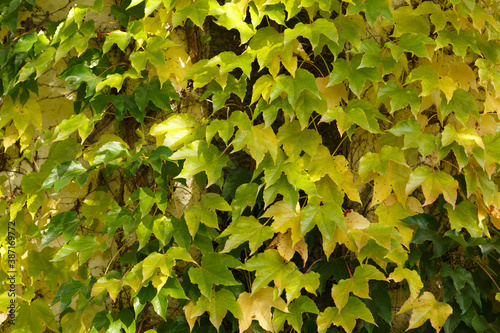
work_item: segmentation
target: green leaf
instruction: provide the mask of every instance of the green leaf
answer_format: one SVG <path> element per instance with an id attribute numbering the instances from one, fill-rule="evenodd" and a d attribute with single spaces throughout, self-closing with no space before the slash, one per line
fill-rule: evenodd
<path id="1" fill-rule="evenodd" d="M 332 249 L 332 245 L 335 245 L 334 240 L 334 234 L 337 227 L 346 230 L 345 222 L 343 212 L 339 205 L 338 205 L 333 202 L 326 202 L 320 206 L 312 204 L 308 204 L 302 211 L 302 219 L 300 223 L 301 227 L 301 232 L 303 235 L 312 229 L 316 224 L 322 235 L 323 243 L 323 248 L 327 257 L 331 254 Z"/>
<path id="2" fill-rule="evenodd" d="M 354 13 L 358 13 L 361 11 L 365 12 L 366 19 L 372 27 L 375 22 L 380 15 L 385 16 L 389 21 L 393 21 L 391 9 L 385 0 L 351 0 L 346 14 L 351 15 Z"/>
<path id="3" fill-rule="evenodd" d="M 352 277 L 353 278 L 346 279 L 339 281 L 337 285 L 332 285 L 332 298 L 340 312 L 345 307 L 349 299 L 350 292 L 359 297 L 364 298 L 370 298 L 369 293 L 369 286 L 368 282 L 371 280 L 385 280 L 384 274 L 371 265 L 365 264 L 365 265 L 357 267 Z"/>
<path id="4" fill-rule="evenodd" d="M 426 199 L 424 206 L 434 202 L 441 193 L 444 197 L 444 199 L 454 207 L 457 197 L 458 182 L 450 175 L 442 171 L 434 172 L 427 166 L 420 166 L 411 173 L 406 189 L 407 194 L 411 193 L 420 186 L 422 186 L 423 193 Z"/>
<path id="5" fill-rule="evenodd" d="M 240 306 L 232 292 L 226 289 L 222 289 L 215 292 L 208 298 L 202 295 L 198 300 L 195 307 L 195 314 L 192 316 L 200 315 L 205 311 L 209 313 L 210 317 L 210 321 L 218 330 L 222 322 L 222 321 L 226 315 L 227 311 L 231 311 L 236 318 L 242 318 L 243 314 Z"/>
<path id="6" fill-rule="evenodd" d="M 416 116 L 420 110 L 421 102 L 416 89 L 414 88 L 409 89 L 401 88 L 398 83 L 393 81 L 389 81 L 383 86 L 379 89 L 377 96 L 377 104 L 385 100 L 390 97 L 391 113 L 406 107 L 408 105 L 410 105 L 413 115 Z"/>
<path id="7" fill-rule="evenodd" d="M 63 282 L 57 291 L 54 299 L 51 304 L 55 304 L 60 301 L 60 311 L 61 313 L 71 304 L 72 300 L 80 291 L 84 286 L 83 282 L 74 280 L 68 281 Z"/>
<path id="8" fill-rule="evenodd" d="M 176 178 L 182 178 L 186 179 L 195 175 L 201 172 L 205 172 L 208 179 L 208 186 L 209 186 L 217 182 L 222 176 L 222 170 L 229 160 L 228 156 L 221 153 L 216 146 L 209 144 L 205 141 L 196 141 L 177 151 L 171 156 L 171 160 L 175 160 L 186 159 L 181 172 Z"/>
<path id="9" fill-rule="evenodd" d="M 86 262 L 89 258 L 92 253 L 97 250 L 104 250 L 106 247 L 106 243 L 100 243 L 94 234 L 86 234 L 84 235 L 76 235 L 72 240 L 65 244 L 63 246 L 57 253 L 53 259 L 53 261 L 59 261 L 72 254 L 78 252 L 80 255 L 79 263 L 82 264 Z"/>
<path id="10" fill-rule="evenodd" d="M 239 186 L 236 191 L 234 200 L 231 202 L 232 212 L 232 220 L 235 221 L 239 219 L 246 207 L 252 207 L 255 205 L 258 193 L 259 193 L 260 187 L 257 183 L 246 183 Z"/>
<path id="11" fill-rule="evenodd" d="M 356 325 L 356 320 L 359 318 L 370 323 L 375 324 L 372 314 L 363 302 L 357 298 L 353 297 L 350 297 L 343 309 L 339 311 L 337 308 L 330 307 L 326 308 L 324 312 L 320 313 L 317 320 L 318 330 L 319 333 L 325 333 L 332 324 L 344 328 L 347 332 L 351 333 Z"/>
<path id="12" fill-rule="evenodd" d="M 66 212 L 60 213 L 51 218 L 48 224 L 48 228 L 42 238 L 41 245 L 42 246 L 48 245 L 52 241 L 62 234 L 64 234 L 66 241 L 70 241 L 76 233 L 78 227 L 82 221 L 77 217 L 76 211 L 70 211 Z"/>
<path id="13" fill-rule="evenodd" d="M 462 89 L 458 89 L 454 91 L 452 98 L 447 105 L 445 98 L 441 104 L 441 116 L 444 118 L 453 111 L 458 120 L 464 125 L 466 125 L 470 115 L 471 114 L 475 116 L 479 119 L 480 117 L 475 99 L 469 93 Z"/>
<path id="14" fill-rule="evenodd" d="M 235 258 L 229 255 L 220 253 L 205 253 L 202 257 L 200 266 L 189 269 L 188 273 L 192 283 L 197 284 L 202 294 L 206 297 L 210 298 L 212 294 L 212 288 L 214 284 L 220 285 L 231 286 L 237 285 L 240 283 L 235 280 L 231 272 L 228 268 L 233 268 L 239 266 L 241 263 Z"/>
<path id="15" fill-rule="evenodd" d="M 281 126 L 277 135 L 278 144 L 283 145 L 283 149 L 288 156 L 292 159 L 297 159 L 302 151 L 307 152 L 310 156 L 314 156 L 317 150 L 319 145 L 322 141 L 321 137 L 318 132 L 308 129 L 301 130 L 299 122 L 295 120 L 286 125 Z"/>
<path id="16" fill-rule="evenodd" d="M 416 120 L 412 119 L 402 121 L 398 122 L 398 123 L 388 131 L 397 136 L 404 136 L 404 148 L 408 148 L 417 147 L 422 155 L 425 156 L 429 155 L 436 147 L 435 141 L 435 137 L 430 133 L 424 133 L 419 124 Z"/>
<path id="17" fill-rule="evenodd" d="M 274 235 L 273 229 L 269 226 L 264 226 L 253 216 L 243 216 L 234 221 L 220 234 L 218 238 L 226 237 L 229 236 L 221 253 L 226 253 L 237 247 L 247 241 L 249 242 L 250 251 L 251 251 L 250 255 L 254 253 L 263 243 Z"/>
<path id="18" fill-rule="evenodd" d="M 382 114 L 379 111 L 373 104 L 367 101 L 358 99 L 352 99 L 347 106 L 346 111 L 344 122 L 342 126 L 343 129 L 349 129 L 353 123 L 355 123 L 365 129 L 373 133 L 381 133 L 380 128 L 378 122 L 376 118 L 387 121 L 387 118 Z"/>
<path id="19" fill-rule="evenodd" d="M 209 0 L 199 0 L 194 3 L 190 4 L 186 4 L 186 6 L 177 10 L 173 15 L 172 20 L 174 28 L 175 27 L 182 23 L 188 18 L 196 25 L 202 29 L 204 21 L 209 11 Z"/>
<path id="20" fill-rule="evenodd" d="M 405 33 L 400 36 L 399 47 L 401 51 L 413 52 L 416 56 L 424 58 L 429 58 L 427 50 L 425 46 L 427 44 L 435 44 L 435 41 L 426 35 L 422 33 Z M 399 54 L 394 54 L 395 59 L 399 59 L 400 58 Z"/>
<path id="21" fill-rule="evenodd" d="M 157 202 L 154 193 L 147 187 L 142 187 L 138 189 L 129 197 L 128 203 L 139 200 L 139 206 L 142 218 L 148 214 L 155 203 Z"/>
<path id="22" fill-rule="evenodd" d="M 165 320 L 166 320 L 166 316 L 168 305 L 168 296 L 170 296 L 169 291 L 165 288 L 161 288 L 158 293 L 151 301 L 151 303 L 156 313 Z M 168 279 L 171 280 L 172 278 Z"/>
<path id="23" fill-rule="evenodd" d="M 361 97 L 361 94 L 367 80 L 374 82 L 382 82 L 382 76 L 378 69 L 369 67 L 365 67 L 359 68 L 362 60 L 362 55 L 358 54 L 348 63 L 344 58 L 338 58 L 333 64 L 333 68 L 330 74 L 330 78 L 327 86 L 331 86 L 335 84 L 341 83 L 348 79 L 349 83 L 349 87 L 356 96 Z"/>
<path id="24" fill-rule="evenodd" d="M 447 263 L 443 263 L 440 270 L 438 274 L 443 277 L 450 277 L 452 280 L 456 290 L 460 293 L 467 283 L 472 289 L 476 294 L 478 291 L 476 286 L 471 272 L 467 270 L 463 267 L 458 267 L 452 270 Z"/>
<path id="25" fill-rule="evenodd" d="M 448 251 L 452 243 L 451 239 L 443 237 L 442 233 L 438 229 L 439 227 L 436 219 L 429 215 L 425 214 L 419 214 L 414 216 L 408 217 L 403 220 L 405 223 L 418 226 L 417 230 L 412 241 L 412 243 L 420 244 L 427 240 L 433 241 L 434 249 L 434 254 L 433 258 L 437 258 L 442 256 L 446 251 Z"/>
<path id="26" fill-rule="evenodd" d="M 155 288 L 151 285 L 147 285 L 149 286 L 145 286 L 141 287 L 141 288 L 136 296 L 133 300 L 133 305 L 135 316 L 136 320 L 138 316 L 144 308 L 148 302 L 152 301 L 152 300 L 157 294 Z"/>
<path id="27" fill-rule="evenodd" d="M 463 200 L 453 209 L 451 205 L 447 203 L 444 206 L 448 212 L 451 228 L 460 232 L 464 228 L 468 231 L 471 236 L 476 238 L 481 237 L 485 234 L 489 234 L 488 233 L 487 227 L 481 223 L 478 218 L 478 210 L 477 206 L 468 200 Z"/>
<path id="28" fill-rule="evenodd" d="M 41 189 L 46 189 L 54 187 L 56 194 L 57 194 L 67 185 L 78 176 L 83 174 L 88 170 L 83 167 L 81 163 L 73 161 L 69 161 L 60 164 L 53 168 L 49 175 L 45 180 L 42 185 Z"/>
<path id="29" fill-rule="evenodd" d="M 278 310 L 280 309 L 275 310 L 273 318 L 273 322 L 275 331 L 280 331 L 283 327 L 285 320 L 290 325 L 298 332 L 300 332 L 303 326 L 303 313 L 309 312 L 307 313 L 319 314 L 319 311 L 314 301 L 306 296 L 300 296 L 300 297 L 288 305 L 288 313 Z"/>
<path id="30" fill-rule="evenodd" d="M 412 82 L 421 81 L 422 90 L 419 96 L 427 96 L 431 94 L 434 90 L 440 87 L 439 78 L 433 67 L 429 65 L 420 65 L 420 66 L 412 70 L 410 74 L 407 78 L 405 84 L 414 83 Z"/>
<path id="31" fill-rule="evenodd" d="M 248 260 L 245 264 L 238 267 L 238 268 L 250 271 L 255 271 L 255 279 L 252 284 L 252 293 L 254 293 L 260 289 L 268 286 L 269 283 L 274 280 L 280 283 L 286 283 L 286 278 L 294 268 L 291 263 L 286 264 L 277 250 L 269 249 L 256 255 Z"/>
<path id="32" fill-rule="evenodd" d="M 47 302 L 39 298 L 29 303 L 25 302 L 19 302 L 19 307 L 16 312 L 17 314 L 15 324 L 16 322 L 16 329 L 22 330 L 24 328 L 28 332 L 41 332 L 47 329 L 54 331 L 58 331 L 58 326 L 55 318 Z"/>
<path id="33" fill-rule="evenodd" d="M 103 45 L 103 54 L 107 53 L 109 51 L 113 44 L 117 44 L 121 51 L 125 51 L 125 49 L 128 45 L 130 41 L 131 35 L 127 32 L 122 31 L 118 30 L 116 30 L 107 35 L 105 41 Z"/>
<path id="34" fill-rule="evenodd" d="M 393 71 L 395 67 L 396 63 L 393 57 L 389 56 L 384 56 L 385 50 L 386 49 L 382 50 L 379 44 L 375 41 L 371 39 L 368 39 L 361 42 L 360 51 L 364 52 L 362 60 L 360 66 L 361 68 L 366 67 L 375 67 L 382 63 L 383 70 L 382 74 L 387 74 Z"/>
<path id="35" fill-rule="evenodd" d="M 134 92 L 134 98 L 140 111 L 145 114 L 145 109 L 148 105 L 149 102 L 151 102 L 159 108 L 165 110 L 172 111 L 170 103 L 170 99 L 180 100 L 170 81 L 166 81 L 162 86 L 158 78 L 154 76 L 148 84 L 143 84 L 138 86 Z"/>

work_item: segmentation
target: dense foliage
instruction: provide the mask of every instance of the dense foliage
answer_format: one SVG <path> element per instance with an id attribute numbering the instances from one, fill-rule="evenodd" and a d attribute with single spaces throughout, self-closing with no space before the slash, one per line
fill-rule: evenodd
<path id="1" fill-rule="evenodd" d="M 123 0 L 78 4 L 45 0 L 1 0 L 1 39 L 0 165 L 2 173 L 1 230 L 0 312 L 8 313 L 13 269 L 17 288 L 15 325 L 5 315 L 3 326 L 15 332 L 193 332 L 220 331 L 388 332 L 392 326 L 395 331 L 495 332 L 499 331 L 500 203 L 498 194 L 500 157 L 500 14 L 497 1 L 450 0 L 424 1 L 358 0 Z"/>

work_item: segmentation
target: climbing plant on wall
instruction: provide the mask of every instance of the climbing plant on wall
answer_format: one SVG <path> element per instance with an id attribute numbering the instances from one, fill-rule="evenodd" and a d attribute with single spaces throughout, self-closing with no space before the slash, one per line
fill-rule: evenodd
<path id="1" fill-rule="evenodd" d="M 380 332 L 409 330 L 413 332 L 497 332 L 500 328 L 500 203 L 498 195 L 500 155 L 500 42 L 499 9 L 496 1 L 276 0 L 109 0 L 84 1 L 0 0 L 1 48 L 0 170 L 2 178 L 0 304 L 4 329 L 14 332 L 251 332 Z"/>

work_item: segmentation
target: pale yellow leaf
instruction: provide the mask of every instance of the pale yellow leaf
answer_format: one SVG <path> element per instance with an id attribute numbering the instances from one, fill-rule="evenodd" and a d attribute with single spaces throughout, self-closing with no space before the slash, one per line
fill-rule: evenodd
<path id="1" fill-rule="evenodd" d="M 271 309 L 274 308 L 278 309 L 284 312 L 288 312 L 286 304 L 280 297 L 274 299 L 274 288 L 270 287 L 265 287 L 256 291 L 252 294 L 245 292 L 241 293 L 238 298 L 238 303 L 239 303 L 243 314 L 243 318 L 239 319 L 239 330 L 242 332 L 249 328 L 253 320 L 257 320 L 264 330 L 274 332 L 272 321 L 272 316 Z"/>

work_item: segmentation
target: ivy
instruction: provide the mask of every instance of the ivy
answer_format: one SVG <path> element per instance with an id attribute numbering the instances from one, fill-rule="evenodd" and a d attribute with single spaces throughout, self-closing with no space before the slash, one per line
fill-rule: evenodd
<path id="1" fill-rule="evenodd" d="M 0 118 L 1 240 L 0 311 L 6 315 L 1 327 L 15 332 L 76 331 L 102 332 L 309 331 L 327 332 L 444 331 L 497 332 L 500 328 L 498 317 L 500 256 L 499 146 L 499 11 L 494 2 L 461 0 L 394 3 L 386 0 L 198 1 L 123 0 L 116 3 L 105 0 L 67 6 L 55 1 L 56 10 L 41 0 L 0 1 L 0 67 L 2 71 Z"/>

